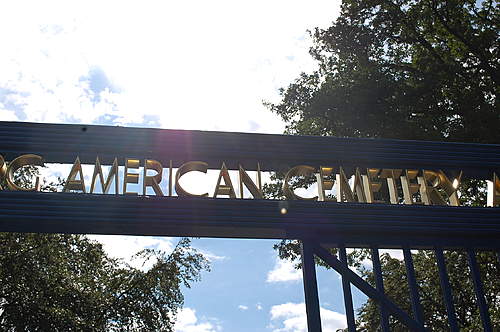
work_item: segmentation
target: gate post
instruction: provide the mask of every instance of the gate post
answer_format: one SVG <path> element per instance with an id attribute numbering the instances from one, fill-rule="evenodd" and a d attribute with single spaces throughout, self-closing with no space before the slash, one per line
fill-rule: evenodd
<path id="1" fill-rule="evenodd" d="M 316 276 L 313 246 L 309 243 L 311 242 L 303 240 L 301 245 L 302 249 L 302 256 L 301 254 L 302 264 L 303 280 L 305 301 L 306 309 L 308 332 L 322 332 L 321 326 L 320 309 Z"/>

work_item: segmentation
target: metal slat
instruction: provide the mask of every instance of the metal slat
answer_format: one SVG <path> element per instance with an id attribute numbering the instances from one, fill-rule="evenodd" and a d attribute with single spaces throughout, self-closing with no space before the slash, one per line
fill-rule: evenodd
<path id="1" fill-rule="evenodd" d="M 412 255 L 410 249 L 407 247 L 403 247 L 403 251 L 405 264 L 410 292 L 410 297 L 412 305 L 412 309 L 415 320 L 423 325 L 424 322 L 421 304 L 420 303 L 420 298 L 417 285 Z"/>
<path id="2" fill-rule="evenodd" d="M 500 216 L 496 209 L 469 208 L 465 207 L 407 206 L 328 202 L 296 201 L 285 202 L 274 200 L 192 198 L 89 194 L 22 192 L 0 191 L 0 231 L 55 232 L 101 234 L 124 234 L 178 236 L 190 235 L 197 236 L 268 238 L 311 238 L 327 245 L 344 244 L 353 247 L 366 247 L 377 245 L 387 248 L 401 248 L 403 238 L 405 243 L 416 248 L 431 248 L 438 242 L 449 247 L 476 247 L 484 249 L 500 250 Z M 279 213 L 283 204 L 287 204 L 287 214 Z"/>
<path id="3" fill-rule="evenodd" d="M 355 332 L 356 328 L 354 312 L 353 306 L 351 289 L 350 282 L 344 274 L 341 274 L 344 302 L 347 320 L 348 330 L 350 332 Z M 348 264 L 346 250 L 345 246 L 341 245 L 339 248 L 339 252 L 340 260 L 345 268 L 348 268 Z"/>
<path id="4" fill-rule="evenodd" d="M 229 168 L 235 168 L 240 162 L 248 170 L 256 169 L 256 163 L 260 161 L 262 170 L 278 170 L 301 164 L 342 166 L 349 167 L 367 167 L 444 169 L 457 170 L 458 166 L 464 170 L 466 175 L 490 178 L 493 171 L 500 171 L 500 145 L 430 142 L 378 139 L 365 139 L 237 133 L 192 131 L 86 125 L 72 125 L 40 124 L 16 122 L 0 122 L 0 151 L 8 160 L 22 153 L 36 153 L 42 155 L 49 162 L 72 163 L 79 154 L 83 163 L 94 163 L 97 154 L 104 163 L 110 163 L 115 156 L 121 159 L 127 157 L 142 159 L 149 158 L 156 159 L 168 166 L 168 160 L 173 160 L 175 167 L 184 161 L 199 160 L 208 162 L 211 168 L 218 168 L 224 160 Z"/>
<path id="5" fill-rule="evenodd" d="M 52 150 L 61 149 L 72 151 L 78 151 L 84 143 L 86 150 L 101 151 L 107 147 L 109 151 L 122 150 L 122 146 L 126 146 L 128 152 L 132 155 L 143 150 L 146 142 L 151 142 L 153 146 L 149 146 L 149 150 L 153 151 L 155 141 L 154 137 L 143 137 L 144 142 L 139 143 L 138 138 L 108 137 L 92 136 L 78 137 L 78 134 L 75 138 L 59 135 L 62 137 L 44 135 L 43 141 L 36 137 L 30 138 L 23 137 L 21 142 L 19 137 L 7 136 L 0 134 L 0 138 L 4 146 L 12 150 L 16 147 L 24 148 L 28 146 L 32 149 L 46 150 L 48 145 Z M 482 157 L 481 162 L 498 163 L 500 159 L 497 155 L 471 150 L 467 151 L 455 151 L 419 149 L 409 150 L 405 145 L 392 147 L 388 150 L 388 146 L 365 146 L 363 150 L 345 151 L 346 142 L 338 142 L 334 145 L 330 142 L 328 153 L 341 153 L 349 158 L 364 159 L 363 155 L 370 155 L 385 154 L 386 158 L 404 160 L 414 160 L 416 153 L 420 153 L 419 159 L 430 161 L 435 160 L 435 154 L 439 153 L 440 159 L 453 160 L 459 159 L 472 164 L 481 165 L 477 158 Z M 324 148 L 325 142 L 316 145 L 309 142 L 298 142 L 303 144 L 292 146 L 294 153 L 299 153 L 309 159 L 315 160 L 323 154 L 320 149 Z M 206 150 L 216 152 L 221 149 L 219 141 L 210 142 L 215 138 L 222 139 L 223 135 L 219 137 L 206 133 L 214 136 L 211 140 L 209 137 L 202 139 L 196 139 L 196 150 Z M 259 155 L 265 152 L 272 153 L 290 147 L 291 143 L 280 139 L 280 143 L 273 141 L 272 145 L 262 144 L 259 148 Z M 229 148 L 236 152 L 242 148 L 253 148 L 246 142 L 239 143 L 234 137 L 229 137 L 223 148 L 224 153 Z M 176 142 L 164 141 L 161 147 L 172 151 L 180 143 L 184 145 L 194 142 Z M 103 139 L 107 142 L 105 147 L 102 143 Z M 286 156 L 290 152 L 284 152 Z"/>
<path id="6" fill-rule="evenodd" d="M 152 136 L 157 137 L 166 134 L 169 136 L 176 135 L 177 138 L 183 138 L 206 133 L 221 135 L 226 135 L 228 138 L 234 136 L 245 138 L 251 137 L 255 139 L 259 137 L 273 137 L 275 142 L 281 142 L 279 140 L 299 142 L 305 139 L 313 144 L 334 142 L 340 145 L 350 146 L 354 144 L 362 144 L 362 146 L 367 146 L 371 149 L 384 148 L 410 148 L 417 152 L 447 150 L 451 152 L 462 152 L 466 153 L 472 151 L 487 152 L 491 152 L 491 148 L 496 145 L 467 143 L 422 141 L 408 140 L 384 139 L 356 138 L 347 138 L 316 136 L 299 136 L 275 135 L 248 133 L 216 132 L 217 131 L 208 132 L 196 130 L 171 130 L 151 128 L 137 128 L 99 125 L 69 124 L 54 124 L 19 122 L 6 122 L 4 121 L 0 123 L 0 137 L 7 138 L 14 136 L 37 137 L 43 134 L 43 137 L 58 136 L 64 136 L 64 138 L 77 138 L 82 137 L 82 134 L 91 137 L 109 138 L 114 139 L 109 133 L 119 133 L 122 139 L 126 139 L 131 136 L 124 136 L 122 134 L 133 133 L 133 139 L 141 140 Z M 444 145 L 447 149 L 443 149 Z"/>
<path id="7" fill-rule="evenodd" d="M 307 241 L 302 241 L 302 255 L 301 253 L 302 265 L 303 281 L 305 301 L 307 317 L 308 332 L 322 332 L 322 327 L 320 315 L 320 309 L 318 293 L 313 247 L 311 243 Z"/>
<path id="8" fill-rule="evenodd" d="M 470 269 L 477 301 L 481 318 L 483 328 L 485 332 L 492 332 L 492 329 L 490 317 L 485 299 L 480 273 L 474 250 L 470 249 L 467 252 L 469 264 Z"/>
<path id="9" fill-rule="evenodd" d="M 456 317 L 456 313 L 454 307 L 450 284 L 449 281 L 448 274 L 446 270 L 446 265 L 442 248 L 436 248 L 435 251 L 438 268 L 439 273 L 440 277 L 440 281 L 444 299 L 446 309 L 448 317 L 448 321 L 452 332 L 458 332 L 459 330 Z"/>
<path id="10" fill-rule="evenodd" d="M 372 246 L 371 253 L 373 265 L 373 271 L 375 276 L 376 288 L 380 293 L 384 294 L 384 289 L 382 271 L 380 261 L 378 248 Z M 381 327 L 383 332 L 390 332 L 389 325 L 389 321 L 386 308 L 380 304 L 380 309 Z"/>

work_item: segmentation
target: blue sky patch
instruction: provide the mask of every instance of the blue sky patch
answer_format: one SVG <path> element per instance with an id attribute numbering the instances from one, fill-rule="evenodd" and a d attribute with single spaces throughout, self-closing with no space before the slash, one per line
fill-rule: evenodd
<path id="1" fill-rule="evenodd" d="M 99 67 L 92 67 L 89 71 L 87 75 L 80 78 L 80 81 L 89 81 L 89 88 L 92 93 L 91 99 L 94 103 L 98 103 L 100 100 L 100 93 L 105 90 L 108 89 L 110 92 L 117 93 L 121 92 L 119 88 L 114 85 L 103 70 Z"/>
<path id="2" fill-rule="evenodd" d="M 18 119 L 18 120 L 23 121 L 27 121 L 27 116 L 24 110 L 24 104 L 18 103 L 11 97 L 15 95 L 19 95 L 24 97 L 30 95 L 27 93 L 19 92 L 5 88 L 0 87 L 0 102 L 6 110 L 13 111 Z"/>

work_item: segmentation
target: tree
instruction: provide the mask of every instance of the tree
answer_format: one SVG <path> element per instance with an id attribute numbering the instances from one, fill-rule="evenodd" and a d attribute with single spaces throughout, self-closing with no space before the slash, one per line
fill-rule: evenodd
<path id="1" fill-rule="evenodd" d="M 499 43 L 500 11 L 494 1 L 370 0 L 344 0 L 337 20 L 328 29 L 316 29 L 311 33 L 313 44 L 310 53 L 317 62 L 319 68 L 312 73 L 303 73 L 281 93 L 282 99 L 277 103 L 265 103 L 269 109 L 279 115 L 287 124 L 286 133 L 290 134 L 453 141 L 487 143 L 500 143 L 500 116 L 497 96 L 500 91 L 499 72 Z M 446 318 L 437 282 L 439 278 L 432 253 L 420 251 L 413 256 L 423 302 L 426 326 L 435 331 L 446 330 Z M 471 331 L 481 329 L 469 276 L 461 268 L 467 263 L 464 252 L 449 251 L 445 253 L 461 328 Z M 500 327 L 500 286 L 498 262 L 490 252 L 478 256 L 493 324 Z M 409 312 L 409 291 L 400 287 L 406 276 L 403 262 L 382 254 L 381 260 L 387 294 Z M 484 205 L 483 181 L 463 181 L 460 189 L 462 203 L 469 205 Z M 379 323 L 377 304 L 369 299 L 360 309 L 358 325 L 369 331 L 375 331 Z M 368 281 L 373 282 L 373 273 L 360 263 L 371 255 L 368 250 L 358 250 L 349 255 L 349 263 L 360 271 Z M 300 257 L 300 244 L 296 241 L 283 241 L 275 246 L 281 258 L 294 260 Z M 282 174 L 276 173 L 273 177 L 275 182 L 264 187 L 267 197 L 282 198 L 281 186 Z M 396 331 L 405 329 L 397 321 L 391 321 L 391 328 Z M 295 181 L 294 186 L 307 187 L 310 181 Z"/>
<path id="2" fill-rule="evenodd" d="M 5 233 L 0 233 L 0 329 L 4 331 L 108 331 L 112 330 L 157 331 L 173 331 L 176 314 L 182 307 L 184 299 L 180 289 L 182 285 L 190 287 L 191 283 L 200 279 L 200 271 L 210 268 L 205 257 L 190 246 L 190 241 L 186 238 L 181 239 L 170 254 L 154 249 L 145 249 L 138 253 L 135 258 L 145 261 L 152 260 L 153 264 L 150 269 L 137 269 L 119 260 L 109 257 L 103 249 L 101 244 L 81 235 Z M 27 186 L 36 172 L 35 168 L 28 168 L 20 171 L 15 177 L 18 184 Z M 45 184 L 45 188 L 55 188 Z"/>
<path id="3" fill-rule="evenodd" d="M 500 9 L 491 1 L 439 1 L 379 0 L 357 1 L 346 0 L 342 2 L 341 14 L 331 27 L 324 30 L 316 29 L 312 34 L 314 44 L 310 52 L 318 64 L 319 69 L 311 74 L 304 74 L 282 91 L 282 101 L 277 104 L 267 103 L 268 107 L 288 123 L 287 132 L 293 134 L 333 135 L 343 137 L 372 137 L 493 143 L 500 143 L 500 121 L 497 97 L 499 90 L 499 41 Z"/>

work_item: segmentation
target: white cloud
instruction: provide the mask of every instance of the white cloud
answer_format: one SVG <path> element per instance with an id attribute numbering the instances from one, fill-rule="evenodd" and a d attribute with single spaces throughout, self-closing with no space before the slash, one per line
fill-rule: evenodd
<path id="1" fill-rule="evenodd" d="M 248 306 L 244 305 L 238 305 L 238 309 L 239 309 L 243 311 L 248 310 Z"/>
<path id="2" fill-rule="evenodd" d="M 271 327 L 273 332 L 307 332 L 307 317 L 304 303 L 286 303 L 272 306 L 270 311 L 272 324 Z M 328 309 L 320 308 L 320 312 L 322 324 L 322 330 L 325 332 L 335 332 L 337 329 L 346 328 L 346 319 L 345 315 L 339 313 Z M 275 324 L 279 324 L 278 328 Z"/>
<path id="3" fill-rule="evenodd" d="M 262 303 L 257 303 L 256 306 L 257 311 L 258 310 L 262 310 L 263 308 L 261 304 Z"/>
<path id="4" fill-rule="evenodd" d="M 385 253 L 389 255 L 392 259 L 393 258 L 403 261 L 404 259 L 404 255 L 402 250 L 398 249 L 383 249 L 379 251 L 380 256 L 381 255 Z"/>
<path id="5" fill-rule="evenodd" d="M 307 188 L 299 188 L 294 190 L 295 194 L 305 198 L 310 198 L 317 197 L 318 195 L 318 187 L 316 182 L 315 182 Z"/>
<path id="6" fill-rule="evenodd" d="M 208 250 L 204 249 L 197 249 L 205 258 L 211 262 L 218 261 L 222 261 L 228 259 L 228 257 L 226 256 L 221 256 L 214 253 Z"/>
<path id="7" fill-rule="evenodd" d="M 308 2 L 281 0 L 270 2 L 262 0 L 248 2 L 218 1 L 173 2 L 149 1 L 142 3 L 127 1 L 89 1 L 69 4 L 63 1 L 25 1 L 4 3 L 0 15 L 0 36 L 5 47 L 0 54 L 0 88 L 5 89 L 10 106 L 0 113 L 0 118 L 45 122 L 65 122 L 102 123 L 105 119 L 112 124 L 141 124 L 171 128 L 271 132 L 281 132 L 283 128 L 281 121 L 261 104 L 261 100 L 278 100 L 277 88 L 288 85 L 301 71 L 309 71 L 315 66 L 308 52 L 310 42 L 305 30 L 319 26 L 327 27 L 337 15 L 340 1 L 317 0 Z M 15 105 L 19 112 L 12 112 Z"/>
<path id="8" fill-rule="evenodd" d="M 1 102 L 0 105 L 0 119 L 3 121 L 17 121 L 18 119 L 16 115 L 15 116 L 15 112 L 4 109 L 3 109 L 2 105 L 3 106 Z"/>
<path id="9" fill-rule="evenodd" d="M 144 263 L 143 259 L 131 259 L 135 254 L 145 248 L 153 248 L 162 250 L 170 254 L 174 247 L 173 239 L 171 238 L 140 236 L 127 236 L 105 235 L 89 235 L 89 238 L 93 239 L 102 243 L 105 251 L 112 257 L 122 259 L 127 263 L 136 268 L 147 270 L 153 266 L 156 260 L 151 259 Z"/>
<path id="10" fill-rule="evenodd" d="M 403 261 L 404 259 L 403 251 L 399 249 L 379 249 L 379 256 L 382 256 L 383 254 L 387 254 L 392 258 L 394 258 Z M 366 270 L 372 270 L 373 268 L 373 263 L 372 259 L 368 258 L 366 258 L 361 261 L 361 263 Z M 361 272 L 354 268 L 351 268 L 351 270 L 361 276 Z M 357 249 L 354 248 L 348 248 L 346 252 L 350 253 Z M 339 277 L 340 279 L 340 274 Z"/>
<path id="11" fill-rule="evenodd" d="M 282 260 L 277 257 L 273 270 L 269 271 L 267 277 L 266 281 L 270 283 L 277 282 L 297 281 L 302 279 L 302 271 L 294 268 L 294 263 L 287 260 Z"/>
<path id="12" fill-rule="evenodd" d="M 175 332 L 215 332 L 223 330 L 221 326 L 217 319 L 210 319 L 210 322 L 207 318 L 202 318 L 200 323 L 199 320 L 194 309 L 185 307 L 179 312 L 177 316 L 177 320 L 175 326 Z"/>
<path id="13" fill-rule="evenodd" d="M 173 251 L 175 245 L 177 240 L 173 238 L 163 237 L 139 236 L 100 235 L 88 235 L 88 237 L 101 243 L 107 254 L 114 258 L 122 259 L 125 262 L 136 268 L 146 270 L 152 267 L 156 261 L 155 259 L 150 259 L 145 262 L 140 258 L 133 258 L 134 255 L 145 248 L 151 248 L 161 250 L 168 254 Z M 200 249 L 193 247 L 207 259 L 212 262 L 218 260 L 225 260 L 226 256 L 219 256 L 209 251 Z"/>

